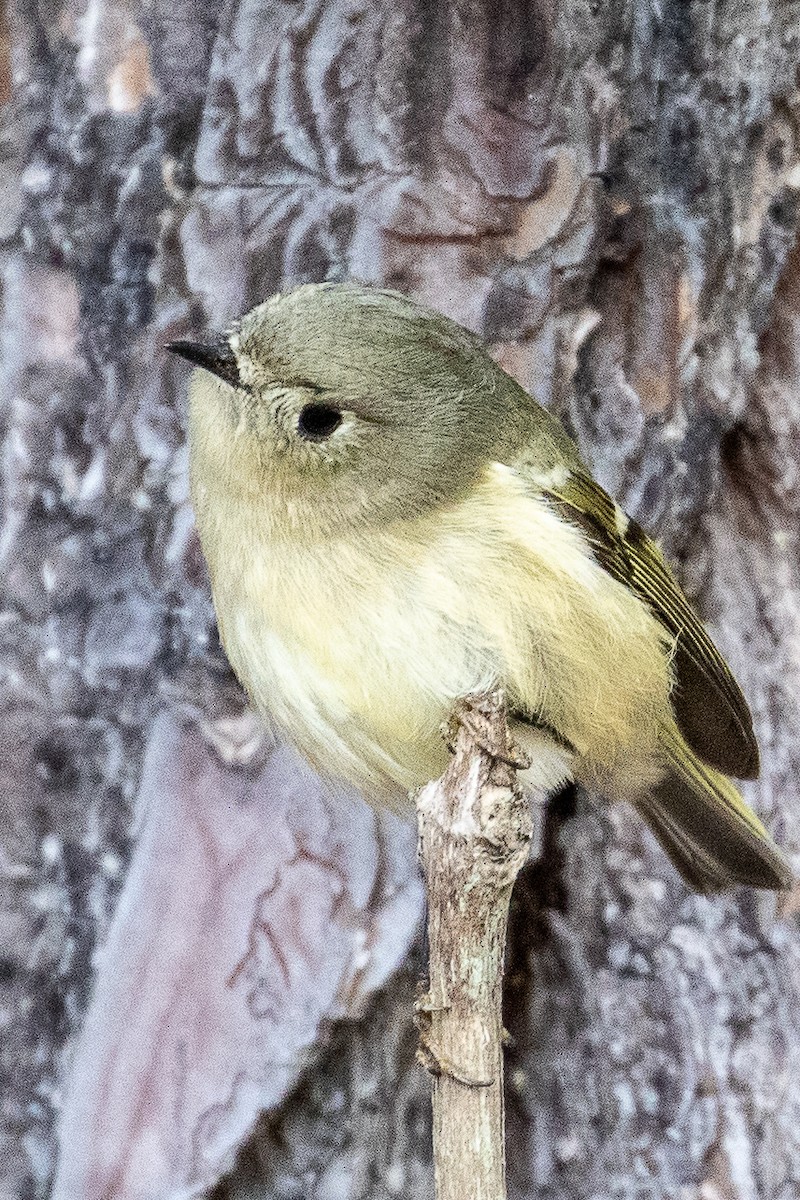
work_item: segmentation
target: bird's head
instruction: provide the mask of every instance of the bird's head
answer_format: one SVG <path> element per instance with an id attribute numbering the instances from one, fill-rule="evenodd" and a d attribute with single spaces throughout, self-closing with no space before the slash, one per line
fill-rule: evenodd
<path id="1" fill-rule="evenodd" d="M 411 517 L 462 494 L 500 446 L 517 438 L 531 399 L 495 365 L 478 339 L 450 320 L 398 294 L 351 284 L 305 285 L 255 307 L 222 336 L 203 343 L 174 341 L 168 348 L 196 365 L 190 388 L 190 437 L 195 491 L 198 476 L 233 493 L 266 499 L 274 515 L 291 529 L 302 526 L 321 529 Z"/>

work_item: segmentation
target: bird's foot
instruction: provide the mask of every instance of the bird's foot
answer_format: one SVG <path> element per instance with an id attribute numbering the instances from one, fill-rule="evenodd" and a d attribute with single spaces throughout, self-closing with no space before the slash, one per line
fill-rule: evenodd
<path id="1" fill-rule="evenodd" d="M 443 726 L 442 733 L 446 744 L 451 753 L 454 751 L 459 729 L 463 727 L 478 746 L 491 757 L 517 770 L 525 770 L 532 764 L 529 756 L 508 736 L 506 722 L 496 722 L 492 713 L 487 713 L 487 698 L 483 696 L 466 696 L 457 701 L 450 716 Z"/>

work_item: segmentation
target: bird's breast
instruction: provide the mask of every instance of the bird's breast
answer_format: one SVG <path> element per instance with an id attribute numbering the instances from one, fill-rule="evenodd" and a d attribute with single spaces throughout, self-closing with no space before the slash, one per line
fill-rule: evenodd
<path id="1" fill-rule="evenodd" d="M 613 759 L 635 740 L 650 739 L 668 706 L 669 670 L 663 632 L 641 603 L 595 563 L 581 532 L 568 525 L 511 470 L 495 464 L 475 491 L 454 507 L 381 529 L 357 530 L 334 541 L 273 540 L 266 536 L 255 510 L 224 538 L 214 537 L 210 563 L 221 636 L 233 667 L 259 709 L 277 719 L 300 749 L 318 766 L 387 799 L 440 773 L 447 757 L 438 731 L 457 697 L 502 682 L 513 705 L 555 727 L 586 759 Z"/>
<path id="2" fill-rule="evenodd" d="M 214 591 L 222 638 L 232 664 L 258 708 L 272 715 L 317 767 L 343 776 L 390 801 L 392 792 L 404 792 L 442 771 L 447 755 L 438 730 L 457 696 L 488 686 L 494 677 L 490 652 L 454 611 L 464 602 L 459 598 L 454 568 L 433 581 L 418 544 L 383 540 L 380 549 L 373 538 L 365 545 L 356 539 L 324 546 L 266 545 L 244 573 L 215 572 Z"/>

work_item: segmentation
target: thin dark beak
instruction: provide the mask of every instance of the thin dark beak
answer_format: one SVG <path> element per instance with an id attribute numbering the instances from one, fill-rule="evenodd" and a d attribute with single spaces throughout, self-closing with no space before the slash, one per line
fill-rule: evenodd
<path id="1" fill-rule="evenodd" d="M 209 343 L 194 342 L 186 340 L 179 340 L 166 344 L 165 349 L 214 374 L 233 387 L 240 387 L 241 383 L 234 354 L 226 338 L 220 337 Z"/>

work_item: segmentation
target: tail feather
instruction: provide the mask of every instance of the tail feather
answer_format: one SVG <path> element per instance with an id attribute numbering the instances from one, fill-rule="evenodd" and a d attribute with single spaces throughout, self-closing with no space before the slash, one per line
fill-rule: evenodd
<path id="1" fill-rule="evenodd" d="M 665 730 L 662 743 L 669 760 L 669 772 L 637 805 L 671 860 L 692 888 L 703 893 L 716 892 L 736 884 L 777 890 L 789 887 L 793 881 L 791 869 L 762 824 L 729 780 L 699 760 L 675 730 Z"/>

